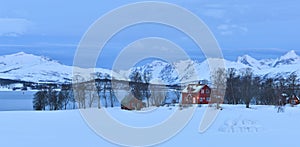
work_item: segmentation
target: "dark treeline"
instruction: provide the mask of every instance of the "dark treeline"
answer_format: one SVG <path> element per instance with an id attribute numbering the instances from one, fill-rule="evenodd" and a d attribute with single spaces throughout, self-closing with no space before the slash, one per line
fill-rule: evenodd
<path id="1" fill-rule="evenodd" d="M 299 95 L 300 90 L 299 79 L 296 73 L 292 73 L 287 77 L 283 77 L 271 78 L 266 76 L 264 77 L 255 76 L 255 73 L 249 68 L 238 71 L 236 69 L 230 68 L 227 72 L 226 93 L 225 94 L 224 103 L 231 104 L 246 104 L 246 107 L 249 108 L 249 104 L 251 103 L 263 105 L 277 105 L 282 98 L 282 94 L 289 96 L 295 95 Z"/>
<path id="2" fill-rule="evenodd" d="M 112 86 L 112 82 L 108 75 L 96 75 L 95 79 L 87 81 L 80 76 L 74 76 L 74 83 L 61 86 L 46 85 L 34 95 L 33 104 L 33 108 L 36 110 L 54 110 L 75 109 L 80 109 L 85 108 L 96 107 L 100 108 L 102 104 L 105 107 L 114 107 L 117 102 Z M 97 76 L 103 78 L 97 78 Z M 91 79 L 95 77 L 94 75 Z"/>
<path id="3" fill-rule="evenodd" d="M 69 85 L 68 84 L 65 88 L 64 84 L 61 88 L 62 89 L 58 89 L 51 85 L 47 85 L 49 86 L 43 86 L 45 87 L 41 90 L 35 93 L 33 100 L 33 109 L 36 110 L 58 110 L 75 109 L 76 107 L 75 102 L 76 104 L 73 94 L 73 92 Z"/>
<path id="4" fill-rule="evenodd" d="M 151 75 L 150 72 L 142 73 L 138 71 L 133 71 L 130 75 L 130 81 L 125 81 L 115 80 L 111 78 L 108 74 L 97 73 L 91 76 L 89 81 L 78 75 L 74 77 L 73 84 L 61 86 L 53 85 L 49 85 L 43 86 L 43 88 L 34 95 L 33 106 L 35 110 L 52 110 L 75 109 L 82 109 L 94 107 L 100 108 L 102 107 L 113 107 L 122 105 L 122 101 L 119 101 L 117 96 L 122 99 L 127 97 L 131 97 L 136 99 L 140 101 L 146 101 L 145 105 L 146 107 L 153 106 L 159 106 L 165 103 L 179 102 L 180 94 L 179 85 L 150 84 Z M 166 97 L 173 97 L 169 99 Z"/>
<path id="5" fill-rule="evenodd" d="M 92 107 L 96 107 L 100 108 L 103 101 L 104 107 L 114 107 L 117 100 L 114 95 L 113 89 L 111 87 L 111 80 L 105 79 L 100 80 L 92 81 L 73 83 L 75 84 L 70 84 L 64 88 L 65 87 L 59 88 L 60 87 L 55 88 L 52 86 L 44 86 L 47 88 L 44 88 L 35 93 L 33 101 L 33 106 L 34 110 L 56 110 L 75 109 L 88 108 Z"/>
<path id="6" fill-rule="evenodd" d="M 107 74 L 96 73 L 90 77 L 90 80 L 86 80 L 79 76 L 75 76 L 72 85 L 55 86 L 51 85 L 44 86 L 34 95 L 33 106 L 35 110 L 49 110 L 78 109 L 94 107 L 101 108 L 102 106 L 107 107 L 113 107 L 122 105 L 123 103 L 118 100 L 117 96 L 122 99 L 125 98 L 129 99 L 123 102 L 130 102 L 131 98 L 132 97 L 144 103 L 145 107 L 154 106 L 160 106 L 167 103 L 179 103 L 181 95 L 180 89 L 185 88 L 178 85 L 153 84 L 150 84 L 150 79 L 152 79 L 150 72 L 140 72 L 136 70 L 129 75 L 130 81 L 126 81 L 114 80 Z M 262 105 L 277 105 L 284 94 L 287 96 L 298 95 L 300 94 L 300 81 L 296 73 L 292 73 L 287 77 L 270 78 L 269 76 L 261 77 L 255 75 L 252 70 L 248 68 L 237 71 L 236 69 L 231 68 L 226 71 L 219 74 L 222 75 L 226 75 L 226 84 L 225 95 L 223 103 L 228 104 L 246 104 L 246 107 L 249 108 L 250 103 Z M 216 83 L 216 81 L 220 82 L 220 79 L 214 77 Z M 223 89 L 220 86 L 223 87 L 222 81 L 220 85 L 218 89 Z"/>

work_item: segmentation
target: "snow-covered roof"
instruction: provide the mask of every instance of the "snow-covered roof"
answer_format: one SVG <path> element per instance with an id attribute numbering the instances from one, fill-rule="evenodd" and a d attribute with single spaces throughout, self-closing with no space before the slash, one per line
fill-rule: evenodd
<path id="1" fill-rule="evenodd" d="M 292 98 L 300 100 L 298 96 L 294 95 L 293 94 Z"/>
<path id="2" fill-rule="evenodd" d="M 196 93 L 200 91 L 205 85 L 191 84 L 189 85 L 184 89 L 183 88 L 182 92 L 187 93 L 187 92 Z"/>

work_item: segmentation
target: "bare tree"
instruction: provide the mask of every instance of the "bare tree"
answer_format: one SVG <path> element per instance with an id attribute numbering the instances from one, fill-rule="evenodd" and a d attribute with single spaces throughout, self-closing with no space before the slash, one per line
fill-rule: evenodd
<path id="1" fill-rule="evenodd" d="M 247 69 L 242 70 L 241 83 L 240 88 L 241 86 L 241 97 L 242 97 L 245 104 L 246 104 L 246 108 L 250 108 L 250 104 L 251 100 L 254 96 L 255 94 L 253 90 L 253 73 L 251 69 L 249 68 L 245 68 Z"/>
<path id="2" fill-rule="evenodd" d="M 114 103 L 116 100 L 114 95 L 114 91 L 112 85 L 112 80 L 110 76 L 111 75 L 106 74 L 98 73 L 96 75 L 96 82 L 95 88 L 97 92 L 98 96 L 97 103 L 98 108 L 102 107 L 101 106 L 101 99 L 105 100 L 104 101 L 104 107 L 108 108 L 108 101 L 110 101 L 110 106 L 113 107 L 114 107 Z"/>
<path id="3" fill-rule="evenodd" d="M 266 79 L 264 82 L 263 81 L 261 85 L 260 100 L 261 104 L 268 105 L 272 105 L 277 104 L 278 97 L 275 93 L 275 86 L 274 79 L 270 78 Z"/>
<path id="4" fill-rule="evenodd" d="M 299 88 L 299 80 L 297 74 L 294 72 L 292 72 L 289 76 L 287 80 L 289 89 L 288 92 L 288 93 L 290 96 L 297 93 L 297 92 Z"/>
<path id="5" fill-rule="evenodd" d="M 211 78 L 212 78 L 213 90 L 212 88 L 211 97 L 211 101 L 218 104 L 222 103 L 225 95 L 226 87 L 226 79 L 227 81 L 226 74 L 226 70 L 224 68 L 220 68 L 215 71 L 214 72 Z"/>
<path id="6" fill-rule="evenodd" d="M 176 96 L 176 101 L 179 102 L 180 100 L 181 92 L 180 91 L 175 89 L 174 92 Z"/>
<path id="7" fill-rule="evenodd" d="M 109 107 L 108 106 L 107 99 L 106 89 L 107 90 L 108 81 L 105 79 L 103 81 L 103 98 L 105 101 L 105 108 Z"/>
<path id="8" fill-rule="evenodd" d="M 67 105 L 68 105 L 71 99 L 70 91 L 68 90 L 61 90 L 58 94 L 58 102 L 59 100 L 60 109 L 65 109 L 65 110 L 67 109 Z"/>
<path id="9" fill-rule="evenodd" d="M 59 103 L 58 98 L 57 91 L 55 90 L 50 86 L 47 91 L 47 96 L 46 94 L 47 98 L 48 104 L 50 110 L 59 110 Z"/>
<path id="10" fill-rule="evenodd" d="M 41 90 L 43 91 L 39 91 L 34 94 L 33 102 L 33 106 L 34 110 L 45 110 L 46 108 L 47 102 L 47 98 L 46 94 L 47 96 L 47 91 L 45 90 Z"/>
<path id="11" fill-rule="evenodd" d="M 142 101 L 143 99 L 143 93 L 144 87 L 145 87 L 143 82 L 141 73 L 139 71 L 135 70 L 133 71 L 132 72 L 130 76 L 130 80 L 131 80 L 129 84 L 131 89 L 131 91 L 134 97 L 137 98 L 137 99 Z"/>
<path id="12" fill-rule="evenodd" d="M 73 85 L 74 93 L 75 100 L 76 100 L 78 104 L 78 108 L 81 109 L 79 108 L 84 108 L 85 110 L 86 106 L 86 97 L 85 99 L 86 94 L 86 92 L 85 94 L 86 89 L 83 77 L 82 77 L 79 75 L 75 75 L 74 77 L 74 81 Z"/>
<path id="13" fill-rule="evenodd" d="M 157 107 L 161 105 L 165 100 L 166 94 L 167 94 L 167 90 L 161 86 L 157 84 L 150 84 L 149 88 L 151 92 L 150 101 L 151 99 L 151 105 L 153 106 L 157 106 Z"/>
<path id="14" fill-rule="evenodd" d="M 85 87 L 86 92 L 85 93 L 87 96 L 87 100 L 88 106 L 89 108 L 93 107 L 93 105 L 98 97 L 97 96 L 96 89 L 94 85 L 94 81 L 91 81 L 85 84 L 86 89 Z"/>
<path id="15" fill-rule="evenodd" d="M 144 71 L 143 77 L 145 84 L 144 94 L 142 94 L 146 97 L 147 101 L 147 105 L 149 108 L 149 101 L 151 94 L 151 93 L 149 89 L 149 83 L 152 77 L 151 72 L 147 71 Z"/>
<path id="16" fill-rule="evenodd" d="M 115 98 L 114 93 L 114 89 L 113 89 L 111 80 L 108 80 L 106 83 L 106 88 L 109 92 L 110 104 L 111 107 L 114 107 Z"/>
<path id="17" fill-rule="evenodd" d="M 101 106 L 101 94 L 104 89 L 104 85 L 102 80 L 101 79 L 101 73 L 96 73 L 95 78 L 95 85 L 98 97 L 97 100 L 97 106 L 100 110 Z"/>
<path id="18" fill-rule="evenodd" d="M 237 73 L 236 69 L 232 68 L 229 68 L 227 71 L 227 77 L 226 86 L 225 99 L 227 103 L 232 104 L 238 104 L 239 100 L 238 101 L 238 97 L 240 94 L 239 86 L 240 84 L 240 77 Z"/>

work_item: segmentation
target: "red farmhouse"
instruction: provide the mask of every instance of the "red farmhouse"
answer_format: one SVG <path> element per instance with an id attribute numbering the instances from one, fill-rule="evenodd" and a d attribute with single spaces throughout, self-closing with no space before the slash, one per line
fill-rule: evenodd
<path id="1" fill-rule="evenodd" d="M 210 96 L 211 92 L 211 88 L 208 87 L 210 86 L 198 84 L 189 84 L 184 90 L 183 88 L 182 95 L 182 104 L 208 104 L 211 100 Z"/>

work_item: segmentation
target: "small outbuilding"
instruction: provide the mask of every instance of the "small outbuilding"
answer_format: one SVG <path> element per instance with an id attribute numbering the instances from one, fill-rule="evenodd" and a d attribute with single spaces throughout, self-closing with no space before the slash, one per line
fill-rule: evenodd
<path id="1" fill-rule="evenodd" d="M 288 99 L 288 103 L 294 105 L 298 105 L 300 102 L 299 97 L 298 97 L 294 94 Z"/>
<path id="2" fill-rule="evenodd" d="M 130 110 L 141 110 L 144 106 L 145 108 L 145 103 L 144 103 L 140 100 L 136 98 L 131 94 L 131 93 L 127 95 L 121 102 L 121 109 Z"/>

